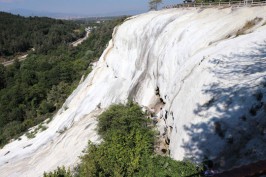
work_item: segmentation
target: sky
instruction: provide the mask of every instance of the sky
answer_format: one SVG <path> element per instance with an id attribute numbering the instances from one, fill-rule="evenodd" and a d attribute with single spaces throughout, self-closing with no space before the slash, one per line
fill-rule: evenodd
<path id="1" fill-rule="evenodd" d="M 51 12 L 60 13 L 77 14 L 88 15 L 92 16 L 96 14 L 102 14 L 121 13 L 121 16 L 125 12 L 144 12 L 148 10 L 148 0 L 0 0 L 0 11 L 8 11 L 18 9 L 28 10 L 42 12 Z M 172 4 L 176 4 L 180 2 L 180 0 L 164 0 L 164 5 Z"/>

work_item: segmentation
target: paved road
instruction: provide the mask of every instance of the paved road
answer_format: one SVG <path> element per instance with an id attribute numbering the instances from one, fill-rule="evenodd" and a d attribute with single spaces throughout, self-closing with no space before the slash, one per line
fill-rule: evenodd
<path id="1" fill-rule="evenodd" d="M 70 44 L 74 47 L 76 47 L 84 41 L 89 37 L 90 31 L 87 31 L 85 37 L 77 40 L 78 41 L 76 41 Z"/>

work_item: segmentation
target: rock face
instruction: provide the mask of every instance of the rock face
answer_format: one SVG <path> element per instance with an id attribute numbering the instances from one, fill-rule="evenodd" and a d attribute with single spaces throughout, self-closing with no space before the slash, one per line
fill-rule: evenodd
<path id="1" fill-rule="evenodd" d="M 187 158 L 197 161 L 202 160 L 205 156 L 213 160 L 222 168 L 227 168 L 244 163 L 255 161 L 266 156 L 266 24 L 266 7 L 241 7 L 243 8 L 172 9 L 148 13 L 130 18 L 114 30 L 113 38 L 92 72 L 67 100 L 62 108 L 48 125 L 48 129 L 38 134 L 32 139 L 28 140 L 24 135 L 20 141 L 13 141 L 0 150 L 0 176 L 41 176 L 43 172 L 52 170 L 61 165 L 73 167 L 78 161 L 78 157 L 86 146 L 88 140 L 95 142 L 101 142 L 95 131 L 97 123 L 95 117 L 112 104 L 119 103 L 126 103 L 128 99 L 132 99 L 148 110 L 154 112 L 161 139 L 165 147 L 160 150 L 178 161 Z"/>

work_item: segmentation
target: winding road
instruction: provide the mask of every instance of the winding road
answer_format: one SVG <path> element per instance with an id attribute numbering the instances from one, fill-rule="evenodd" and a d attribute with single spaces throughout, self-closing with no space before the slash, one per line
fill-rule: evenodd
<path id="1" fill-rule="evenodd" d="M 90 31 L 87 31 L 85 37 L 81 38 L 77 40 L 70 44 L 74 47 L 76 47 L 84 41 L 89 37 Z M 15 61 L 15 59 L 12 60 L 0 63 L 2 64 L 6 67 L 13 64 Z M 27 59 L 28 54 L 26 54 L 19 56 L 18 59 L 19 62 L 24 61 L 26 59 Z M 32 49 L 33 51 L 35 50 L 33 49 Z"/>
<path id="2" fill-rule="evenodd" d="M 70 44 L 74 47 L 76 47 L 84 41 L 89 37 L 90 31 L 86 31 L 86 33 L 85 37 L 81 38 L 76 41 Z"/>

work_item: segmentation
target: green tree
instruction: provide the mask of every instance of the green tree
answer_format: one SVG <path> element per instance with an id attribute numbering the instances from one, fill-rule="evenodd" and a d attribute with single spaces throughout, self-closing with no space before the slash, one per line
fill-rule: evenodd
<path id="1" fill-rule="evenodd" d="M 63 176 L 92 177 L 96 176 L 97 177 L 185 177 L 189 176 L 198 177 L 202 174 L 198 171 L 193 163 L 186 161 L 176 161 L 170 158 L 157 155 L 153 152 L 154 134 L 153 130 L 146 125 L 150 123 L 145 114 L 142 112 L 140 107 L 132 103 L 130 103 L 125 106 L 121 105 L 113 105 L 106 111 L 99 116 L 98 133 L 102 136 L 103 140 L 101 144 L 93 144 L 89 142 L 88 147 L 81 159 L 81 163 L 75 171 L 66 175 L 67 172 L 64 167 L 53 172 L 48 175 L 46 173 L 43 177 L 59 177 Z"/>
<path id="2" fill-rule="evenodd" d="M 145 176 L 150 177 L 156 176 L 159 177 L 171 176 L 176 177 L 183 177 L 193 175 L 196 177 L 201 175 L 196 169 L 195 165 L 189 162 L 181 162 L 175 161 L 169 157 L 165 157 L 154 154 L 153 149 L 154 137 L 155 139 L 154 132 L 146 125 L 150 123 L 141 110 L 141 108 L 135 104 L 130 103 L 125 106 L 121 105 L 116 105 L 112 106 L 106 111 L 99 116 L 98 133 L 103 137 L 103 141 L 101 144 L 97 145 L 90 143 L 85 155 L 81 158 L 82 162 L 80 165 L 79 177 L 92 176 L 109 176 L 134 177 L 132 176 L 141 177 Z"/>
<path id="3" fill-rule="evenodd" d="M 51 49 L 55 49 L 58 45 L 65 44 L 76 40 L 86 33 L 79 32 L 75 32 L 75 29 L 80 29 L 80 25 L 72 21 L 58 20 L 53 19 L 49 18 L 37 17 L 31 17 L 27 18 L 3 12 L 0 12 L 0 56 L 7 58 L 15 55 L 22 52 L 28 52 L 31 48 L 35 48 L 37 53 L 47 53 Z"/>
<path id="4" fill-rule="evenodd" d="M 114 105 L 99 117 L 99 131 L 100 135 L 104 138 L 104 142 L 98 146 L 90 144 L 90 147 L 87 152 L 85 156 L 82 157 L 82 163 L 80 167 L 82 176 L 101 176 L 99 175 L 108 176 L 133 176 L 140 169 L 142 158 L 148 156 L 152 153 L 153 149 L 153 131 L 147 128 L 146 127 L 148 120 L 137 105 L 131 103 L 126 106 L 120 105 Z"/>
<path id="5" fill-rule="evenodd" d="M 33 17 L 27 18 L 22 17 L 0 12 L 0 55 L 6 57 L 22 51 L 18 50 L 16 42 L 21 43 L 29 41 L 30 47 L 34 47 L 36 50 L 30 52 L 26 60 L 22 62 L 16 61 L 13 65 L 6 67 L 0 65 L 0 146 L 4 145 L 12 139 L 22 134 L 29 128 L 38 124 L 54 113 L 59 109 L 65 100 L 78 84 L 81 76 L 89 73 L 91 69 L 87 69 L 91 62 L 99 58 L 112 36 L 113 28 L 122 22 L 124 18 L 117 20 L 109 20 L 101 24 L 97 24 L 98 28 L 92 31 L 89 39 L 77 47 L 73 48 L 69 46 L 69 42 L 77 37 L 84 35 L 81 28 L 80 24 L 72 21 L 57 20 L 46 18 Z M 81 29 L 80 32 L 75 32 L 75 29 Z M 14 122 L 16 129 L 11 128 Z"/>

